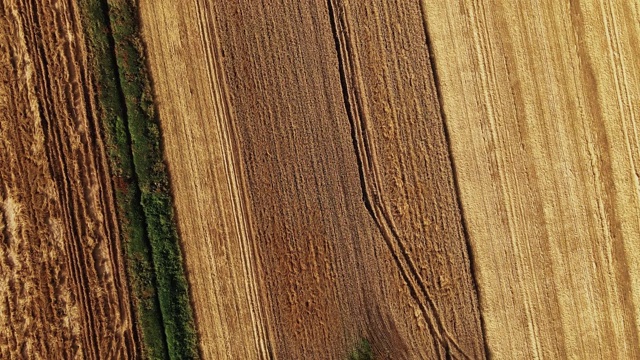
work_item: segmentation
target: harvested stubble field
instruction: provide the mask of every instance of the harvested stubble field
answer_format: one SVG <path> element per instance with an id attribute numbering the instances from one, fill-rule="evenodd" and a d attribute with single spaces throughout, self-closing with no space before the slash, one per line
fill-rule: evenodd
<path id="1" fill-rule="evenodd" d="M 141 1 L 143 35 L 147 47 L 184 249 L 203 355 L 207 358 L 256 358 L 266 354 L 286 358 L 341 358 L 364 337 L 379 354 L 428 358 L 449 353 L 457 357 L 483 357 L 484 351 L 476 293 L 473 285 L 443 124 L 433 80 L 419 3 L 387 9 L 385 1 L 374 5 L 375 13 L 324 2 L 303 5 L 295 1 L 280 3 L 235 2 L 221 7 L 198 1 L 183 3 Z M 389 27 L 389 23 L 408 23 L 407 28 Z"/>
<path id="2" fill-rule="evenodd" d="M 626 0 L 457 1 L 241 0 L 88 0 L 50 3 L 4 0 L 1 4 L 0 185 L 0 358 L 407 359 L 632 359 L 640 357 L 640 145 L 636 123 L 640 91 L 640 5 Z"/>
<path id="3" fill-rule="evenodd" d="M 26 2 L 18 0 L 3 0 L 0 4 L 0 229 L 0 359 L 111 358 L 137 358 L 138 340 L 134 325 L 116 211 L 110 174 L 87 62 L 87 54 L 77 6 L 72 2 Z"/>

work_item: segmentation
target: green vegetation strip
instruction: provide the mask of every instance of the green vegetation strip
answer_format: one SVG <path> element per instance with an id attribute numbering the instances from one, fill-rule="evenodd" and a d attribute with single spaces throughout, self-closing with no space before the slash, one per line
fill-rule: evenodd
<path id="1" fill-rule="evenodd" d="M 168 175 L 163 161 L 159 125 L 154 113 L 150 84 L 143 55 L 136 3 L 132 0 L 82 0 L 80 4 L 96 85 L 102 123 L 110 159 L 125 247 L 127 253 L 128 271 L 137 315 L 142 333 L 145 356 L 152 359 L 198 359 L 197 339 L 177 231 L 174 219 Z"/>
<path id="2" fill-rule="evenodd" d="M 356 349 L 352 351 L 349 357 L 349 360 L 372 360 L 374 359 L 371 346 L 368 340 L 362 338 L 360 342 L 357 346 Z"/>

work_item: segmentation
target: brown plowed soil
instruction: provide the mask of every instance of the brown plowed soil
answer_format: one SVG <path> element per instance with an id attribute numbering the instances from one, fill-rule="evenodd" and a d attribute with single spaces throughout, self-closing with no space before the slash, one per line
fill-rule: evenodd
<path id="1" fill-rule="evenodd" d="M 0 167 L 0 359 L 94 359 L 101 358 L 118 359 L 138 357 L 128 292 L 126 283 L 112 188 L 90 84 L 83 36 L 74 2 L 5 0 L 0 5 Z"/>
<path id="2" fill-rule="evenodd" d="M 434 86 L 422 12 L 418 3 L 319 1 L 302 4 L 296 1 L 262 3 L 253 1 L 142 1 L 141 6 L 143 34 L 146 42 L 158 106 L 203 355 L 206 359 L 271 358 L 294 359 L 346 358 L 362 338 L 368 339 L 379 358 L 481 358 L 485 355 L 479 313 L 440 108 Z"/>

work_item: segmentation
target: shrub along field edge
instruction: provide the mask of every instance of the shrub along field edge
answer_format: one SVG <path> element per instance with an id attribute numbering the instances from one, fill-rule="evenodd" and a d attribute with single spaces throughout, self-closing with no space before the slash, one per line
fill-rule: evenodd
<path id="1" fill-rule="evenodd" d="M 197 339 L 177 230 L 175 225 L 168 174 L 163 160 L 159 125 L 154 113 L 150 84 L 144 60 L 144 51 L 140 37 L 136 2 L 129 0 L 82 0 L 80 6 L 91 57 L 91 62 L 107 150 L 109 154 L 125 248 L 127 253 L 128 273 L 138 320 L 142 333 L 145 356 L 154 359 L 198 359 Z"/>

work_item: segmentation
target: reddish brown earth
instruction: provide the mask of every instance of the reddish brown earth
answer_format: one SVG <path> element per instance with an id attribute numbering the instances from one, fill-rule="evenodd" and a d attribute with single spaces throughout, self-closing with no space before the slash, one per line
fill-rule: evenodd
<path id="1" fill-rule="evenodd" d="M 137 358 L 138 353 L 124 268 L 112 189 L 95 110 L 83 36 L 74 2 L 64 2 L 7 0 L 0 2 L 0 155 L 0 359 L 58 359 Z"/>
<path id="2" fill-rule="evenodd" d="M 303 4 L 293 1 L 265 4 L 251 1 L 213 2 L 193 0 L 178 4 L 171 1 L 141 1 L 142 20 L 172 183 L 204 358 L 345 358 L 363 337 L 369 340 L 379 358 L 482 358 L 485 354 L 478 307 L 461 217 L 455 191 L 444 126 L 436 95 L 420 3 L 317 1 Z"/>

